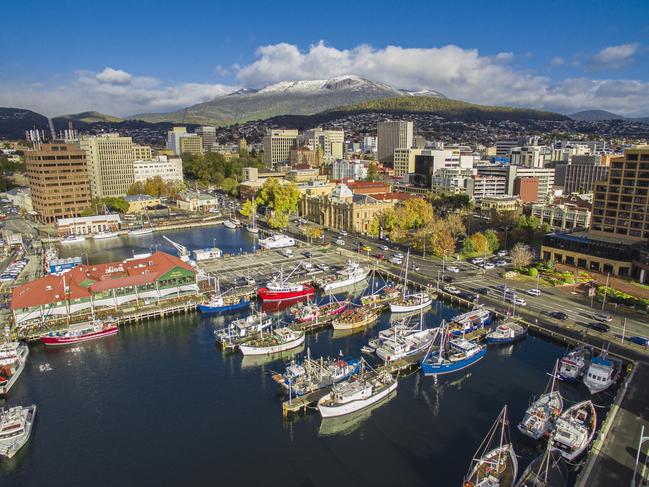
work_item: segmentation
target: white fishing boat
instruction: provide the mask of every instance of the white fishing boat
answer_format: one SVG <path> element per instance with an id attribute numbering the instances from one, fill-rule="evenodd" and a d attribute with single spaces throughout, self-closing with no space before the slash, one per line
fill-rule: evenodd
<path id="1" fill-rule="evenodd" d="M 567 461 L 573 461 L 584 452 L 593 439 L 596 430 L 597 422 L 596 410 L 592 402 L 588 400 L 576 404 L 572 406 L 563 413 L 556 422 L 555 431 L 551 438 L 551 445 L 556 448 Z"/>
<path id="2" fill-rule="evenodd" d="M 260 247 L 267 250 L 281 248 L 290 247 L 295 246 L 295 240 L 291 237 L 284 235 L 278 234 L 269 237 L 265 239 L 260 239 L 259 242 Z"/>
<path id="3" fill-rule="evenodd" d="M 139 236 L 151 234 L 153 233 L 153 229 L 149 227 L 143 227 L 134 229 L 128 231 L 128 236 Z"/>
<path id="4" fill-rule="evenodd" d="M 6 395 L 23 372 L 29 353 L 29 349 L 26 343 L 19 342 L 7 342 L 0 345 L 0 395 Z"/>
<path id="5" fill-rule="evenodd" d="M 319 400 L 317 406 L 322 417 L 326 418 L 342 416 L 362 410 L 380 401 L 397 388 L 398 382 L 391 374 L 384 372 L 378 374 L 374 373 L 369 377 L 365 370 L 365 362 L 362 360 L 361 371 L 358 379 L 345 381 L 332 385 L 332 391 Z"/>
<path id="6" fill-rule="evenodd" d="M 32 405 L 27 407 L 18 406 L 5 410 L 0 408 L 0 455 L 12 458 L 25 444 L 28 440 L 31 434 L 36 412 L 36 405 Z"/>
<path id="7" fill-rule="evenodd" d="M 86 238 L 82 235 L 69 234 L 61 239 L 60 243 L 64 244 L 77 243 L 85 242 Z"/>
<path id="8" fill-rule="evenodd" d="M 96 240 L 114 238 L 119 236 L 118 232 L 112 231 L 102 231 L 104 232 L 99 232 L 92 235 L 92 238 Z"/>
<path id="9" fill-rule="evenodd" d="M 214 331 L 215 340 L 226 348 L 235 346 L 247 338 L 268 329 L 272 326 L 272 318 L 265 313 L 252 314 L 244 318 L 237 319 L 232 321 L 225 327 Z"/>
<path id="10" fill-rule="evenodd" d="M 583 382 L 589 390 L 591 394 L 596 394 L 605 390 L 614 384 L 618 377 L 622 365 L 620 360 L 611 359 L 606 351 L 600 355 L 593 358 L 586 372 L 583 377 Z"/>
<path id="11" fill-rule="evenodd" d="M 237 226 L 232 219 L 228 219 L 224 221 L 223 224 L 226 228 L 232 229 L 236 229 L 237 227 Z"/>
<path id="12" fill-rule="evenodd" d="M 472 460 L 469 472 L 465 479 L 464 487 L 513 487 L 518 473 L 518 461 L 509 437 L 509 432 L 507 416 L 507 406 L 505 406 Z"/>
<path id="13" fill-rule="evenodd" d="M 537 440 L 550 434 L 555 424 L 556 419 L 559 417 L 563 409 L 563 399 L 559 391 L 555 389 L 558 365 L 555 364 L 550 383 L 549 390 L 536 399 L 527 409 L 524 418 L 518 425 L 519 431 L 527 436 Z"/>
<path id="14" fill-rule="evenodd" d="M 417 324 L 413 326 L 409 326 L 408 318 L 404 323 L 397 323 L 390 327 L 392 333 L 381 335 L 379 332 L 379 342 L 375 348 L 375 352 L 379 358 L 386 362 L 391 362 L 422 353 L 430 347 L 438 332 L 438 328 L 430 329 L 424 327 L 423 310 L 420 310 L 420 316 Z M 386 340 L 384 336 L 391 336 Z"/>
<path id="15" fill-rule="evenodd" d="M 587 345 L 578 347 L 571 351 L 560 359 L 559 374 L 561 380 L 568 382 L 575 383 L 582 377 L 590 365 L 593 353 L 592 347 Z"/>
<path id="16" fill-rule="evenodd" d="M 326 292 L 340 288 L 353 285 L 366 279 L 370 271 L 370 270 L 362 267 L 356 262 L 350 261 L 347 262 L 346 267 L 336 272 L 334 276 L 318 280 L 316 284 L 324 291 Z"/>
<path id="17" fill-rule="evenodd" d="M 245 341 L 239 345 L 239 349 L 243 355 L 267 355 L 277 353 L 297 347 L 303 344 L 305 339 L 305 332 L 293 330 L 287 327 L 281 327 L 273 330 L 265 334 L 262 332 L 249 341 Z"/>
<path id="18" fill-rule="evenodd" d="M 408 279 L 409 257 L 409 249 L 406 256 L 404 271 L 404 279 L 401 299 L 399 298 L 389 303 L 391 313 L 406 313 L 429 307 L 432 302 L 432 298 L 428 293 L 424 291 L 413 293 L 408 293 Z"/>

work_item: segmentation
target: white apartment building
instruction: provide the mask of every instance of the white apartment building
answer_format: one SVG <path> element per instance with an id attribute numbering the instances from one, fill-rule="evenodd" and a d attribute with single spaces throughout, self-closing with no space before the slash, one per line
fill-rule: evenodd
<path id="1" fill-rule="evenodd" d="M 477 166 L 478 175 L 504 177 L 506 180 L 506 195 L 514 195 L 514 183 L 517 177 L 523 178 L 532 177 L 537 177 L 539 180 L 539 185 L 537 202 L 544 201 L 549 193 L 551 192 L 554 185 L 555 168 L 534 168 L 512 165 L 503 165 L 486 164 Z"/>
<path id="2" fill-rule="evenodd" d="M 366 179 L 368 174 L 368 169 L 363 162 L 359 161 L 337 160 L 332 165 L 332 179 L 337 180 L 347 179 L 358 180 Z"/>
<path id="3" fill-rule="evenodd" d="M 80 140 L 80 148 L 86 152 L 91 198 L 119 197 L 126 194 L 130 185 L 134 182 L 133 153 L 133 145 L 131 137 L 122 137 L 115 133 L 111 133 L 85 137 Z"/>
<path id="4" fill-rule="evenodd" d="M 413 138 L 414 126 L 413 122 L 405 121 L 388 121 L 377 123 L 377 159 L 381 162 L 385 162 L 392 163 L 394 159 L 394 150 L 398 148 L 411 148 L 413 145 Z"/>
<path id="5" fill-rule="evenodd" d="M 415 173 L 415 156 L 422 154 L 422 148 L 398 148 L 394 150 L 394 159 L 393 164 L 395 177 L 401 177 L 406 174 Z"/>
<path id="6" fill-rule="evenodd" d="M 312 151 L 319 147 L 323 149 L 323 162 L 327 164 L 339 159 L 343 159 L 344 139 L 344 130 L 324 130 L 320 127 L 306 131 L 300 138 L 302 143 L 306 144 Z"/>
<path id="7" fill-rule="evenodd" d="M 178 157 L 170 157 L 165 155 L 161 155 L 149 160 L 140 160 L 134 161 L 134 181 L 144 182 L 148 179 L 152 179 L 156 177 L 160 177 L 166 181 L 176 181 L 183 182 L 182 158 Z"/>
<path id="8" fill-rule="evenodd" d="M 466 191 L 474 200 L 478 202 L 487 197 L 498 197 L 506 195 L 507 178 L 499 176 L 489 176 L 475 175 L 470 178 L 467 181 Z"/>
<path id="9" fill-rule="evenodd" d="M 546 147 L 544 146 L 538 146 L 528 146 L 516 147 L 511 149 L 511 165 L 521 166 L 531 168 L 544 168 Z"/>
<path id="10" fill-rule="evenodd" d="M 363 152 L 368 153 L 375 153 L 377 150 L 377 137 L 365 136 L 362 141 L 362 143 L 361 148 Z"/>
<path id="11" fill-rule="evenodd" d="M 297 147 L 298 133 L 298 129 L 283 130 L 277 129 L 273 129 L 267 131 L 263 139 L 263 161 L 268 169 L 275 170 L 278 164 L 287 164 L 290 159 L 290 151 Z"/>

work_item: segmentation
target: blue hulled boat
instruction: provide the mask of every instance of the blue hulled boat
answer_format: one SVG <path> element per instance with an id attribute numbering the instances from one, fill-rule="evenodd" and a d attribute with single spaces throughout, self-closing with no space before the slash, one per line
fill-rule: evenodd
<path id="1" fill-rule="evenodd" d="M 478 308 L 471 311 L 454 317 L 450 322 L 448 328 L 451 335 L 456 336 L 460 336 L 491 324 L 493 315 L 491 311 L 485 308 Z"/>
<path id="2" fill-rule="evenodd" d="M 449 339 L 449 335 L 446 324 L 442 323 L 438 336 L 440 341 L 437 349 L 433 344 L 420 364 L 423 374 L 427 376 L 433 376 L 446 374 L 456 372 L 472 366 L 483 358 L 487 351 L 486 346 L 478 344 L 474 341 L 461 338 Z"/>
<path id="3" fill-rule="evenodd" d="M 207 314 L 226 313 L 246 308 L 250 306 L 251 302 L 242 297 L 237 302 L 226 304 L 224 298 L 220 296 L 213 296 L 207 304 L 199 304 L 198 308 L 201 313 Z"/>

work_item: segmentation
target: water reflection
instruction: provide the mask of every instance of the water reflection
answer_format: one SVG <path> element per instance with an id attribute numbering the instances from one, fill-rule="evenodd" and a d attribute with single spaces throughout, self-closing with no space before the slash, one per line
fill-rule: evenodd
<path id="1" fill-rule="evenodd" d="M 397 396 L 397 389 L 380 401 L 358 412 L 335 418 L 326 418 L 322 419 L 318 433 L 321 437 L 325 436 L 348 435 L 352 433 L 364 424 L 371 416 L 373 411 L 385 405 Z"/>

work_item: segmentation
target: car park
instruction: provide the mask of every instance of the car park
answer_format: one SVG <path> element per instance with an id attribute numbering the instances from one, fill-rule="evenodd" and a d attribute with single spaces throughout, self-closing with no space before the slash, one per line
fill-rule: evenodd
<path id="1" fill-rule="evenodd" d="M 446 286 L 448 287 L 444 287 L 444 291 L 450 294 L 457 295 L 459 295 L 461 291 L 457 288 L 453 286 Z"/>
<path id="2" fill-rule="evenodd" d="M 648 347 L 649 345 L 649 338 L 642 336 L 630 336 L 628 340 L 633 343 L 646 347 Z"/>
<path id="3" fill-rule="evenodd" d="M 610 331 L 610 326 L 607 324 L 598 321 L 596 322 L 592 322 L 586 325 L 587 327 L 600 332 L 605 333 Z"/>
<path id="4" fill-rule="evenodd" d="M 457 267 L 453 266 L 449 266 L 445 268 L 446 271 L 455 273 L 459 273 L 460 271 L 461 270 Z"/>
<path id="5" fill-rule="evenodd" d="M 527 294 L 533 296 L 539 296 L 541 295 L 541 291 L 540 290 L 536 288 L 533 288 L 526 291 Z"/>
<path id="6" fill-rule="evenodd" d="M 563 321 L 569 318 L 567 314 L 560 311 L 553 311 L 548 313 L 549 316 L 562 321 Z"/>

